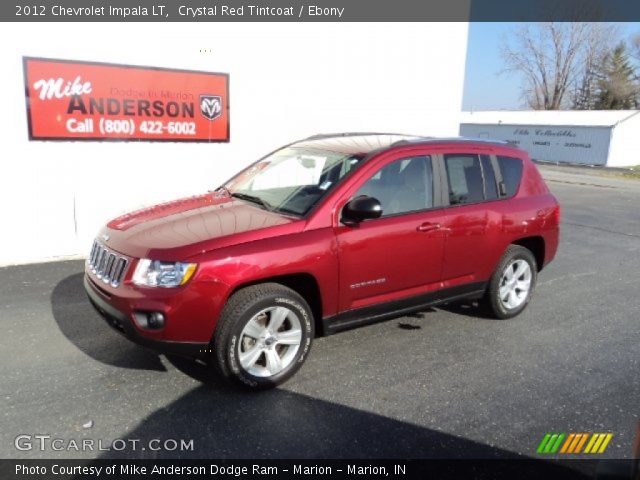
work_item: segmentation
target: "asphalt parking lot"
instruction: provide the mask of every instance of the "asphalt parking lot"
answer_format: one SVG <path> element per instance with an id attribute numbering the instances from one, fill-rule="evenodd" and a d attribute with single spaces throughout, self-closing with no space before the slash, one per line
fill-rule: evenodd
<path id="1" fill-rule="evenodd" d="M 2 422 L 0 452 L 2 458 L 177 457 L 208 458 L 482 458 L 532 456 L 545 432 L 611 432 L 615 435 L 603 457 L 629 458 L 640 414 L 640 181 L 607 178 L 568 169 L 544 168 L 544 174 L 563 207 L 561 244 L 557 260 L 541 273 L 535 297 L 524 315 L 504 322 L 481 317 L 473 305 L 449 306 L 318 339 L 307 362 L 297 376 L 279 389 L 250 395 L 221 384 L 202 365 L 157 354 L 134 345 L 109 328 L 91 308 L 82 289 L 82 261 L 69 261 L 0 269 L 0 386 Z M 16 450 L 14 440 L 19 434 L 45 434 L 69 440 L 93 439 L 107 445 L 115 439 L 139 439 L 139 450 L 108 451 L 42 450 Z M 193 451 L 154 451 L 143 447 L 152 439 L 193 439 Z"/>

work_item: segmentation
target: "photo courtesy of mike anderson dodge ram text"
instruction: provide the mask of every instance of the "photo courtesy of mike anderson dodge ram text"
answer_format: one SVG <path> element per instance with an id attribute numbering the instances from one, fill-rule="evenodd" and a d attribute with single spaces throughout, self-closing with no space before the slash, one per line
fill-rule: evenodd
<path id="1" fill-rule="evenodd" d="M 640 3 L 623 0 L 422 0 L 217 1 L 21 0 L 0 4 L 0 137 L 0 419 L 0 479 L 49 480 L 257 477 L 272 479 L 485 479 L 640 480 L 640 299 Z"/>

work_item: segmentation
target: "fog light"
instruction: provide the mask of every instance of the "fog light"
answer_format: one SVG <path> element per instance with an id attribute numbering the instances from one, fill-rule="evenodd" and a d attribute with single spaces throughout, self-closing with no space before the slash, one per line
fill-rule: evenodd
<path id="1" fill-rule="evenodd" d="M 147 329 L 160 329 L 164 327 L 165 323 L 165 318 L 163 313 L 159 312 L 135 312 L 134 316 L 136 323 L 140 328 Z"/>
<path id="2" fill-rule="evenodd" d="M 159 329 L 164 327 L 165 319 L 163 314 L 159 312 L 152 312 L 147 314 L 149 328 L 154 329 Z"/>

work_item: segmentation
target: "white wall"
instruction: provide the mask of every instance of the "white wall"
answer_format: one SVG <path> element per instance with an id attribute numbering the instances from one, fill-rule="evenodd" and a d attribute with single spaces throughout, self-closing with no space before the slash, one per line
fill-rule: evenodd
<path id="1" fill-rule="evenodd" d="M 612 136 L 611 149 L 610 149 L 608 166 L 616 167 L 620 167 L 640 165 L 640 112 L 639 112 L 613 127 Z"/>
<path id="2" fill-rule="evenodd" d="M 54 257 L 85 254 L 96 231 L 107 220 L 129 210 L 216 187 L 241 168 L 279 145 L 319 132 L 360 131 L 368 130 L 451 136 L 457 133 L 461 105 L 467 33 L 467 23 L 421 24 L 266 24 L 185 23 L 163 24 L 3 24 L 0 33 L 0 91 L 4 92 L 1 115 L 0 196 L 2 231 L 0 238 L 0 265 L 44 260 Z M 22 55 L 226 72 L 230 74 L 231 143 L 227 144 L 203 144 L 131 142 L 28 142 L 22 66 Z"/>
<path id="3" fill-rule="evenodd" d="M 542 161 L 594 165 L 603 165 L 607 164 L 611 133 L 611 127 L 605 126 L 569 126 L 547 125 L 519 125 L 497 124 L 493 125 L 467 124 L 462 123 L 460 127 L 460 134 L 467 137 L 484 138 L 492 138 L 510 142 L 527 151 L 533 159 Z"/>

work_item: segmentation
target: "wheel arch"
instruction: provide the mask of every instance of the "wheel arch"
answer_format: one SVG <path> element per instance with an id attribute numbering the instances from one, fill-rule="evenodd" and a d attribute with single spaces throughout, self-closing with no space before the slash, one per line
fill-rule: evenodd
<path id="1" fill-rule="evenodd" d="M 545 242 L 543 237 L 538 235 L 531 236 L 523 237 L 515 240 L 510 244 L 518 245 L 528 249 L 534 256 L 536 261 L 537 267 L 537 272 L 541 271 L 544 265 L 545 255 Z"/>
<path id="2" fill-rule="evenodd" d="M 322 299 L 319 285 L 317 279 L 311 274 L 307 272 L 298 272 L 294 273 L 257 279 L 236 285 L 230 293 L 228 297 L 229 298 L 238 291 L 244 288 L 265 283 L 277 283 L 285 286 L 295 291 L 305 299 L 311 309 L 313 315 L 315 331 L 315 337 L 324 336 L 322 321 L 323 312 L 322 307 Z"/>

